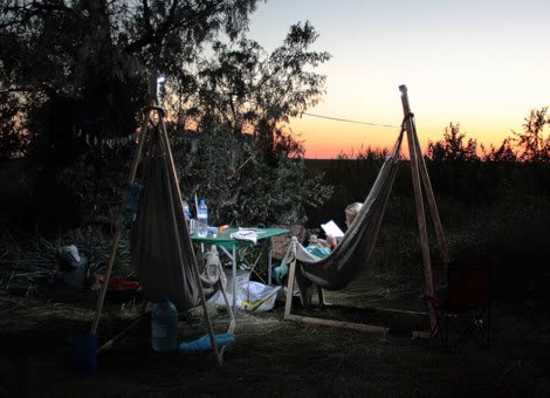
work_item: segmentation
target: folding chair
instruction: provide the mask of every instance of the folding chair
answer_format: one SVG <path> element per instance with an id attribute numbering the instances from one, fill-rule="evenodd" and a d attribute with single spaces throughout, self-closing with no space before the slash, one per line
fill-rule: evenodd
<path id="1" fill-rule="evenodd" d="M 439 335 L 444 345 L 449 345 L 449 329 L 451 321 L 459 328 L 456 345 L 470 337 L 474 338 L 480 345 L 489 347 L 490 343 L 491 311 L 490 276 L 490 264 L 481 265 L 449 264 L 447 275 L 447 290 L 439 297 L 426 296 L 426 300 L 433 306 L 437 316 L 437 321 L 432 330 L 432 337 Z"/>

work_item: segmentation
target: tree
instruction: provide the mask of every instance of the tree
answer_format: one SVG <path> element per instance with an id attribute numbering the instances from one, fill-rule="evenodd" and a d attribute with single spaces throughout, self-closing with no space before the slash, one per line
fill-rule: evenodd
<path id="1" fill-rule="evenodd" d="M 0 161 L 23 156 L 27 148 L 29 141 L 28 135 L 24 128 L 25 123 L 23 101 L 18 98 L 16 94 L 6 92 L 0 94 Z"/>
<path id="2" fill-rule="evenodd" d="M 247 27 L 249 13 L 254 10 L 257 0 L 174 0 L 170 1 L 148 0 L 137 1 L 133 0 L 0 0 L 0 91 L 22 91 L 30 93 L 35 112 L 30 115 L 35 118 L 42 116 L 42 133 L 48 135 L 45 148 L 55 147 L 53 127 L 48 121 L 73 115 L 69 130 L 80 130 L 98 137 L 125 136 L 135 130 L 135 114 L 146 102 L 151 79 L 156 72 L 178 74 L 193 62 L 205 42 L 212 40 L 222 31 L 232 40 Z M 64 140 L 71 136 L 70 132 L 62 135 Z"/>
<path id="3" fill-rule="evenodd" d="M 513 137 L 506 137 L 498 147 L 490 146 L 489 150 L 485 153 L 483 158 L 485 161 L 496 162 L 515 162 L 517 159 L 517 155 L 515 150 L 513 146 Z"/>
<path id="4" fill-rule="evenodd" d="M 151 83 L 160 72 L 168 77 L 168 101 L 173 111 L 167 114 L 172 140 L 181 148 L 182 128 L 190 124 L 202 139 L 195 158 L 187 159 L 184 152 L 178 152 L 184 184 L 191 184 L 193 191 L 208 195 L 213 213 L 251 222 L 267 222 L 304 219 L 304 206 L 319 203 L 331 192 L 320 183 L 320 176 L 309 178 L 303 164 L 303 146 L 289 132 L 286 122 L 317 102 L 324 89 L 324 77 L 311 70 L 328 59 L 328 54 L 309 50 L 318 35 L 309 23 L 293 25 L 283 45 L 267 56 L 257 43 L 244 37 L 250 14 L 258 0 L 120 0 L 68 0 L 16 1 L 0 0 L 0 82 L 2 90 L 23 93 L 29 97 L 28 130 L 33 133 L 34 157 L 43 159 L 46 165 L 40 178 L 45 193 L 49 195 L 55 182 L 63 181 L 78 195 L 83 209 L 94 208 L 96 201 L 115 202 L 124 181 L 121 164 L 130 151 L 91 147 L 76 136 L 83 135 L 100 142 L 113 137 L 124 137 L 136 131 L 138 111 L 151 99 Z M 227 201 L 227 192 L 237 193 L 238 201 Z M 57 199 L 35 201 L 53 206 Z M 213 44 L 213 57 L 203 50 Z M 229 155 L 235 162 L 218 163 Z M 189 173 L 191 163 L 200 175 Z"/>
<path id="5" fill-rule="evenodd" d="M 550 116 L 548 116 L 548 107 L 544 107 L 535 110 L 531 110 L 529 116 L 524 119 L 523 128 L 523 132 L 513 132 L 516 137 L 515 141 L 522 150 L 519 158 L 524 161 L 546 161 L 550 160 L 550 134 L 545 140 L 544 135 L 544 127 L 548 124 L 550 124 Z"/>
<path id="6" fill-rule="evenodd" d="M 318 36 L 314 28 L 308 22 L 293 25 L 282 45 L 267 55 L 258 43 L 242 37 L 234 43 L 216 42 L 213 47 L 214 57 L 199 62 L 199 69 L 195 75 L 172 80 L 168 91 L 179 94 L 192 86 L 196 91 L 183 99 L 178 95 L 170 96 L 175 130 L 184 131 L 186 127 L 193 127 L 188 138 L 195 141 L 196 153 L 185 146 L 175 152 L 182 166 L 181 175 L 188 192 L 206 195 L 214 206 L 216 220 L 235 220 L 252 223 L 285 223 L 305 221 L 305 207 L 318 206 L 331 195 L 332 190 L 321 183 L 322 175 L 313 176 L 307 173 L 303 159 L 304 147 L 290 132 L 287 122 L 317 102 L 324 91 L 325 77 L 315 72 L 314 68 L 329 58 L 328 53 L 311 51 L 310 47 Z M 177 143 L 177 132 L 173 138 Z"/>
<path id="7" fill-rule="evenodd" d="M 329 59 L 329 53 L 310 50 L 318 35 L 310 22 L 293 24 L 282 45 L 268 55 L 257 42 L 242 37 L 235 43 L 216 42 L 213 47 L 214 56 L 201 62 L 194 81 L 190 75 L 179 75 L 174 84 L 174 91 L 180 93 L 193 86 L 195 92 L 182 101 L 180 96 L 175 96 L 176 100 L 174 110 L 183 126 L 190 121 L 201 130 L 207 130 L 211 125 L 223 126 L 237 134 L 252 133 L 268 155 L 277 150 L 275 146 L 283 140 L 285 123 L 292 117 L 300 116 L 307 108 L 316 104 L 324 91 L 325 77 L 313 69 Z"/>
<path id="8" fill-rule="evenodd" d="M 466 135 L 460 132 L 460 125 L 451 123 L 444 130 L 444 135 L 442 139 L 438 141 L 429 143 L 428 146 L 427 156 L 434 161 L 470 161 L 479 160 L 479 157 L 477 153 L 477 140 L 472 138 L 465 140 Z"/>
<path id="9" fill-rule="evenodd" d="M 64 175 L 67 171 L 79 185 L 72 188 L 76 203 L 91 179 L 99 186 L 116 166 L 110 161 L 113 157 L 84 142 L 79 136 L 91 137 L 92 143 L 114 137 L 124 137 L 136 131 L 138 113 L 151 96 L 150 85 L 156 73 L 186 73 L 180 71 L 192 68 L 205 42 L 214 41 L 219 33 L 232 40 L 247 27 L 249 15 L 254 9 L 258 0 L 116 0 L 0 0 L 0 93 L 12 95 L 15 100 L 9 103 L 10 113 L 17 109 L 21 116 L 18 120 L 25 123 L 22 127 L 27 134 L 24 138 L 31 141 L 30 159 L 37 170 L 33 192 L 33 203 L 39 203 L 58 219 L 68 212 L 60 205 L 71 192 L 64 188 Z M 93 174 L 74 175 L 83 158 L 90 154 Z M 0 152 L 14 153 L 5 146 L 6 140 L 2 140 Z M 55 229 L 51 219 L 45 222 Z M 102 186 L 107 190 L 115 188 Z M 125 180 L 117 180 L 119 185 Z"/>
<path id="10" fill-rule="evenodd" d="M 263 149 L 256 144 L 253 136 L 249 134 L 234 134 L 231 130 L 213 129 L 199 134 L 171 134 L 178 172 L 181 177 L 182 191 L 189 202 L 193 204 L 195 195 L 207 198 L 211 223 L 230 223 L 234 225 L 283 224 L 291 224 L 306 221 L 305 207 L 319 207 L 332 193 L 332 189 L 323 184 L 321 174 L 313 175 L 306 169 L 303 158 L 296 156 L 289 157 L 285 151 L 275 151 L 275 160 L 270 164 L 263 160 Z M 278 144 L 284 146 L 284 141 Z"/>

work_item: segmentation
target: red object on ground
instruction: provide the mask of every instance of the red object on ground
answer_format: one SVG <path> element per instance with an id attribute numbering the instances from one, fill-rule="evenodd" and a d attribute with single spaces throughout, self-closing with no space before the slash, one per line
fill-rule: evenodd
<path id="1" fill-rule="evenodd" d="M 136 290 L 140 288 L 139 282 L 135 281 L 131 281 L 127 279 L 122 277 L 112 276 L 109 282 L 109 289 L 116 290 Z M 103 275 L 97 275 L 97 279 L 100 284 L 104 284 L 105 278 Z"/>

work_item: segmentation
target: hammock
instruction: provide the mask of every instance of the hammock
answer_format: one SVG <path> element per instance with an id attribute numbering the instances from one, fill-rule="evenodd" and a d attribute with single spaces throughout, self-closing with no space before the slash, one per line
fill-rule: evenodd
<path id="1" fill-rule="evenodd" d="M 399 135 L 392 151 L 383 164 L 375 181 L 360 211 L 336 248 L 326 258 L 319 258 L 309 253 L 296 239 L 292 239 L 287 254 L 283 260 L 283 264 L 289 264 L 294 261 L 298 261 L 300 268 L 298 273 L 300 289 L 307 288 L 307 285 L 313 283 L 324 289 L 331 290 L 338 290 L 344 288 L 355 276 L 360 268 L 368 267 L 369 258 L 375 246 L 380 226 L 399 165 L 400 155 L 400 149 L 404 131 L 404 122 Z"/>
<path id="2" fill-rule="evenodd" d="M 192 246 L 183 216 L 175 171 L 171 166 L 168 150 L 160 138 L 160 134 L 152 134 L 150 141 L 145 143 L 142 166 L 142 173 L 144 190 L 139 205 L 136 219 L 132 227 L 130 243 L 132 264 L 142 284 L 145 297 L 152 302 L 157 302 L 163 298 L 169 299 L 181 311 L 198 305 L 200 301 L 198 278 L 191 264 L 195 261 Z"/>
<path id="3" fill-rule="evenodd" d="M 218 285 L 221 291 L 230 316 L 230 322 L 226 333 L 233 333 L 235 326 L 235 318 L 226 296 L 224 284 L 220 277 L 223 272 L 218 257 L 210 254 L 206 277 L 201 278 L 192 243 L 185 220 L 181 193 L 179 189 L 178 179 L 164 120 L 164 110 L 156 106 L 150 106 L 145 109 L 145 118 L 137 152 L 132 163 L 129 179 L 130 189 L 126 210 L 137 211 L 130 235 L 130 248 L 133 266 L 141 282 L 145 298 L 150 301 L 155 302 L 165 299 L 172 301 L 180 311 L 194 307 L 201 303 L 208 330 L 210 342 L 208 347 L 215 352 L 218 364 L 222 365 L 225 346 L 219 350 L 211 319 L 207 311 L 204 291 L 201 280 L 208 284 Z M 117 220 L 115 234 L 104 283 L 99 296 L 94 319 L 91 329 L 91 334 L 96 336 L 108 286 L 121 237 L 124 216 L 120 214 Z M 143 185 L 143 197 L 138 202 L 134 189 L 137 172 L 140 165 Z M 120 338 L 120 334 L 103 345 L 98 351 L 110 346 L 115 339 Z M 151 117 L 153 113 L 157 114 L 157 124 Z"/>

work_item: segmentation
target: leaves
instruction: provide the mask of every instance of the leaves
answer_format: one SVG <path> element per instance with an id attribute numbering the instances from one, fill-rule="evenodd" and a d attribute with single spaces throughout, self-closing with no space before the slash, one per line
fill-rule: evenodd
<path id="1" fill-rule="evenodd" d="M 169 2 L 153 0 L 134 1 L 78 0 L 68 2 L 47 0 L 37 1 L 20 1 L 0 0 L 0 84 L 4 87 L 23 87 L 34 95 L 30 103 L 36 111 L 44 105 L 40 97 L 45 97 L 45 102 L 72 101 L 79 115 L 74 122 L 80 130 L 101 137 L 125 136 L 135 130 L 135 116 L 148 101 L 150 82 L 157 71 L 186 80 L 192 68 L 204 42 L 213 40 L 218 33 L 224 32 L 232 37 L 247 28 L 248 14 L 254 10 L 257 0 L 206 0 L 198 2 L 175 0 Z M 54 116 L 46 115 L 38 124 L 48 125 L 49 117 L 59 118 L 57 109 Z M 183 85 L 189 94 L 194 89 L 193 85 Z M 55 135 L 55 131 L 43 131 L 44 134 Z M 30 116 L 38 117 L 39 111 Z"/>
<path id="2" fill-rule="evenodd" d="M 302 158 L 288 158 L 288 150 L 283 152 L 284 142 L 279 142 L 280 148 L 274 164 L 268 164 L 263 161 L 263 153 L 251 135 L 236 135 L 229 131 L 218 128 L 201 134 L 179 135 L 175 132 L 172 136 L 176 161 L 179 171 L 182 191 L 189 203 L 194 203 L 194 196 L 204 197 L 208 200 L 209 214 L 212 224 L 254 225 L 287 224 L 305 221 L 305 205 L 316 206 L 324 202 L 332 193 L 331 188 L 321 184 L 322 175 L 310 176 L 307 172 Z M 196 152 L 189 151 L 195 141 Z"/>
<path id="3" fill-rule="evenodd" d="M 273 149 L 273 137 L 278 129 L 292 117 L 300 116 L 307 108 L 316 104 L 324 91 L 325 77 L 313 71 L 315 67 L 329 59 L 328 53 L 312 51 L 310 47 L 318 36 L 310 23 L 293 25 L 282 45 L 268 55 L 257 42 L 242 37 L 234 43 L 215 42 L 212 48 L 214 53 L 213 57 L 201 61 L 198 66 L 196 81 L 196 92 L 191 95 L 187 103 L 179 103 L 180 107 L 174 113 L 192 115 L 193 121 L 203 129 L 208 129 L 209 125 L 220 124 L 237 133 L 252 132 L 259 136 L 264 135 L 266 143 Z M 175 84 L 186 85 L 180 81 Z"/>
<path id="4" fill-rule="evenodd" d="M 24 115 L 32 132 L 36 158 L 46 159 L 49 177 L 64 183 L 81 198 L 85 216 L 95 213 L 108 218 L 125 182 L 123 166 L 129 155 L 112 150 L 96 150 L 79 141 L 76 132 L 97 142 L 106 142 L 135 133 L 140 109 L 149 102 L 151 81 L 161 72 L 168 77 L 166 104 L 184 192 L 207 196 L 215 220 L 240 223 L 268 223 L 303 220 L 305 205 L 317 205 L 330 195 L 330 189 L 321 184 L 320 177 L 307 176 L 303 162 L 303 146 L 288 133 L 286 122 L 317 102 L 324 91 L 325 78 L 313 69 L 330 58 L 328 53 L 310 50 L 318 34 L 309 22 L 293 25 L 281 46 L 268 55 L 257 42 L 244 38 L 249 16 L 258 0 L 212 0 L 190 1 L 130 0 L 18 1 L 0 0 L 0 84 L 10 89 L 24 86 L 28 97 Z M 212 58 L 203 48 L 212 43 Z M 97 210 L 96 203 L 106 204 Z M 224 42 L 217 40 L 223 32 Z M 7 121 L 15 117 L 8 113 Z"/>
<path id="5" fill-rule="evenodd" d="M 460 125 L 451 123 L 445 129 L 443 139 L 434 143 L 430 142 L 428 145 L 428 157 L 435 161 L 441 161 L 445 160 L 450 161 L 478 161 L 480 159 L 477 153 L 477 140 L 471 138 L 465 141 L 466 135 L 460 132 Z"/>
<path id="6" fill-rule="evenodd" d="M 518 146 L 522 149 L 522 153 L 520 155 L 520 159 L 526 161 L 550 161 L 550 135 L 545 139 L 543 135 L 545 126 L 550 123 L 550 116 L 548 116 L 548 107 L 542 107 L 538 109 L 531 110 L 529 116 L 524 119 L 523 128 L 523 132 L 513 132 L 515 136 L 515 140 Z"/>
<path id="7" fill-rule="evenodd" d="M 24 109 L 24 97 L 19 93 L 7 91 L 0 94 L 0 160 L 10 159 L 10 158 L 23 156 L 27 150 L 31 138 L 25 128 Z"/>

